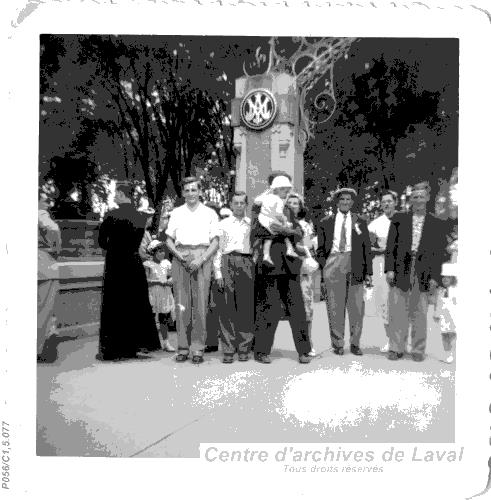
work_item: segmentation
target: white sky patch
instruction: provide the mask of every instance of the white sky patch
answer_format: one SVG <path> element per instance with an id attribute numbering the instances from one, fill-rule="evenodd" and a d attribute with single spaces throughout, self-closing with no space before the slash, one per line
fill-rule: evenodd
<path id="1" fill-rule="evenodd" d="M 277 411 L 285 418 L 295 418 L 301 426 L 309 424 L 319 424 L 342 432 L 343 428 L 375 422 L 380 419 L 387 420 L 387 427 L 391 428 L 398 424 L 412 427 L 418 431 L 426 430 L 433 419 L 434 413 L 441 401 L 441 388 L 435 380 L 424 374 L 415 372 L 400 372 L 393 370 L 389 372 L 366 370 L 358 363 L 353 363 L 347 371 L 340 368 L 319 370 L 302 374 L 291 379 L 286 385 L 282 395 L 282 405 Z"/>
<path id="2" fill-rule="evenodd" d="M 230 400 L 230 396 L 237 398 L 247 395 L 250 389 L 252 377 L 257 377 L 258 371 L 245 371 L 243 372 L 236 372 L 226 377 L 208 378 L 197 383 L 194 387 L 197 390 L 193 396 L 193 403 L 202 406 L 212 407 Z"/>

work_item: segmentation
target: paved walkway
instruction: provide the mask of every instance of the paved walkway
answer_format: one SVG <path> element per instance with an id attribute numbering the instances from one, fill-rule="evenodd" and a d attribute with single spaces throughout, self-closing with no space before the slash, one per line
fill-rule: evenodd
<path id="1" fill-rule="evenodd" d="M 330 352 L 326 310 L 324 304 L 316 304 L 313 329 L 313 344 L 320 355 L 309 365 L 298 364 L 288 323 L 281 322 L 277 332 L 271 365 L 263 365 L 253 361 L 223 365 L 219 353 L 207 355 L 202 365 L 176 364 L 171 354 L 162 353 L 146 359 L 114 363 L 96 362 L 97 337 L 59 344 L 60 360 L 54 365 L 38 365 L 38 455 L 87 456 L 199 457 L 199 442 L 448 442 L 454 440 L 454 366 L 440 362 L 442 351 L 439 331 L 430 323 L 427 360 L 417 364 L 409 358 L 391 363 L 378 350 L 385 342 L 383 326 L 378 318 L 366 318 L 362 338 L 363 358 L 348 354 L 340 358 Z"/>

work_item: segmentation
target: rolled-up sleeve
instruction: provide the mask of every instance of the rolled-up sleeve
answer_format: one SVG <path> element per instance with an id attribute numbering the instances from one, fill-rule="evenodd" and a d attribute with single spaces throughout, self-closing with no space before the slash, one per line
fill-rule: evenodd
<path id="1" fill-rule="evenodd" d="M 214 238 L 218 238 L 220 234 L 219 220 L 217 214 L 213 211 L 212 210 L 210 215 L 209 230 L 209 241 L 211 242 Z"/>

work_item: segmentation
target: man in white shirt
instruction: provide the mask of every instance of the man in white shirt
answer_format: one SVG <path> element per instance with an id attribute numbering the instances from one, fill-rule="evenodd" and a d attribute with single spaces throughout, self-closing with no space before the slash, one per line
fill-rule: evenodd
<path id="1" fill-rule="evenodd" d="M 345 314 L 347 310 L 350 324 L 350 347 L 351 353 L 359 356 L 363 354 L 359 346 L 363 322 L 364 308 L 363 285 L 372 286 L 372 261 L 370 240 L 366 222 L 356 214 L 351 212 L 356 194 L 356 190 L 349 188 L 342 188 L 335 192 L 337 211 L 334 215 L 328 216 L 320 221 L 318 229 L 318 247 L 317 254 L 319 263 L 323 269 L 321 277 L 325 293 L 332 347 L 335 354 L 344 355 Z"/>
<path id="2" fill-rule="evenodd" d="M 387 344 L 381 348 L 381 352 L 388 352 L 389 348 L 389 331 L 388 298 L 389 288 L 385 276 L 385 252 L 391 220 L 394 215 L 398 197 L 396 192 L 387 190 L 382 192 L 380 198 L 381 207 L 384 213 L 368 224 L 368 229 L 372 245 L 373 263 L 373 294 L 367 304 L 366 313 L 367 316 L 377 316 L 382 318 L 387 338 Z"/>
<path id="3" fill-rule="evenodd" d="M 187 361 L 191 350 L 193 363 L 198 364 L 203 362 L 203 354 L 206 338 L 206 317 L 208 310 L 209 295 L 212 263 L 212 258 L 218 247 L 218 217 L 215 211 L 204 205 L 199 199 L 201 188 L 197 177 L 188 177 L 183 180 L 182 192 L 185 200 L 185 204 L 173 210 L 166 231 L 168 248 L 174 254 L 173 269 L 174 290 L 176 309 L 176 323 L 178 335 L 178 354 L 176 358 L 177 363 Z"/>
<path id="4" fill-rule="evenodd" d="M 221 221 L 219 225 L 220 235 L 219 249 L 214 260 L 214 273 L 219 289 L 223 293 L 218 305 L 220 328 L 220 335 L 222 342 L 224 363 L 233 363 L 234 355 L 237 350 L 239 361 L 248 361 L 253 336 L 254 320 L 254 265 L 251 252 L 250 241 L 251 221 L 245 214 L 247 203 L 247 196 L 245 192 L 236 192 L 231 199 L 232 215 Z"/>

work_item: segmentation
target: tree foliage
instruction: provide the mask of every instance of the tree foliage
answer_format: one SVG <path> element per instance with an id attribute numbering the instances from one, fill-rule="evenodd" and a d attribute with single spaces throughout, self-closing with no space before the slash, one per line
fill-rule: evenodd
<path id="1" fill-rule="evenodd" d="M 199 37 L 42 35 L 41 40 L 40 107 L 40 179 L 54 178 L 61 191 L 81 190 L 80 167 L 85 162 L 89 187 L 82 197 L 86 201 L 94 191 L 103 198 L 106 177 L 135 179 L 159 214 L 165 196 L 179 196 L 181 177 L 198 173 L 212 186 L 228 185 L 227 173 L 236 167 L 229 113 L 234 81 L 242 75 L 242 62 L 254 72 L 258 46 L 267 47 L 267 39 L 255 37 Z M 305 153 L 305 195 L 309 208 L 325 204 L 330 192 L 342 184 L 351 184 L 371 200 L 385 187 L 400 192 L 408 185 L 422 178 L 430 180 L 434 198 L 449 179 L 457 164 L 458 122 L 458 41 L 442 39 L 362 39 L 352 46 L 349 56 L 336 63 L 334 80 L 337 108 L 331 120 L 318 128 Z"/>
<path id="2" fill-rule="evenodd" d="M 58 39 L 47 36 L 42 39 L 44 53 L 52 49 L 58 50 L 58 59 L 52 56 L 43 69 L 43 95 L 52 93 L 56 96 L 49 101 L 56 109 L 42 112 L 43 129 L 41 163 L 47 163 L 63 148 L 71 152 L 70 156 L 83 157 L 97 166 L 99 173 L 143 181 L 148 199 L 159 213 L 165 194 L 172 191 L 179 196 L 181 179 L 194 173 L 196 165 L 206 162 L 206 158 L 214 151 L 218 167 L 227 171 L 234 167 L 234 155 L 227 106 L 215 76 L 218 70 L 206 56 L 198 40 L 164 40 L 160 37 L 74 36 L 64 37 L 61 45 Z M 49 145 L 54 138 L 54 130 L 67 132 L 67 137 L 55 138 L 58 148 Z M 53 175 L 54 169 L 40 168 L 42 175 Z M 70 162 L 64 162 L 65 168 L 70 169 Z M 57 169 L 57 179 L 63 174 Z M 63 186 L 70 183 L 60 180 Z"/>
<path id="3" fill-rule="evenodd" d="M 391 40 L 370 39 L 360 41 L 352 47 L 350 57 L 339 62 L 335 72 L 336 80 L 337 109 L 331 121 L 317 131 L 316 138 L 308 144 L 305 156 L 306 198 L 311 208 L 321 204 L 338 185 L 351 185 L 370 198 L 376 197 L 381 190 L 390 188 L 400 193 L 409 185 L 421 179 L 429 180 L 434 199 L 444 179 L 448 180 L 457 164 L 458 86 L 458 42 L 454 40 Z"/>

